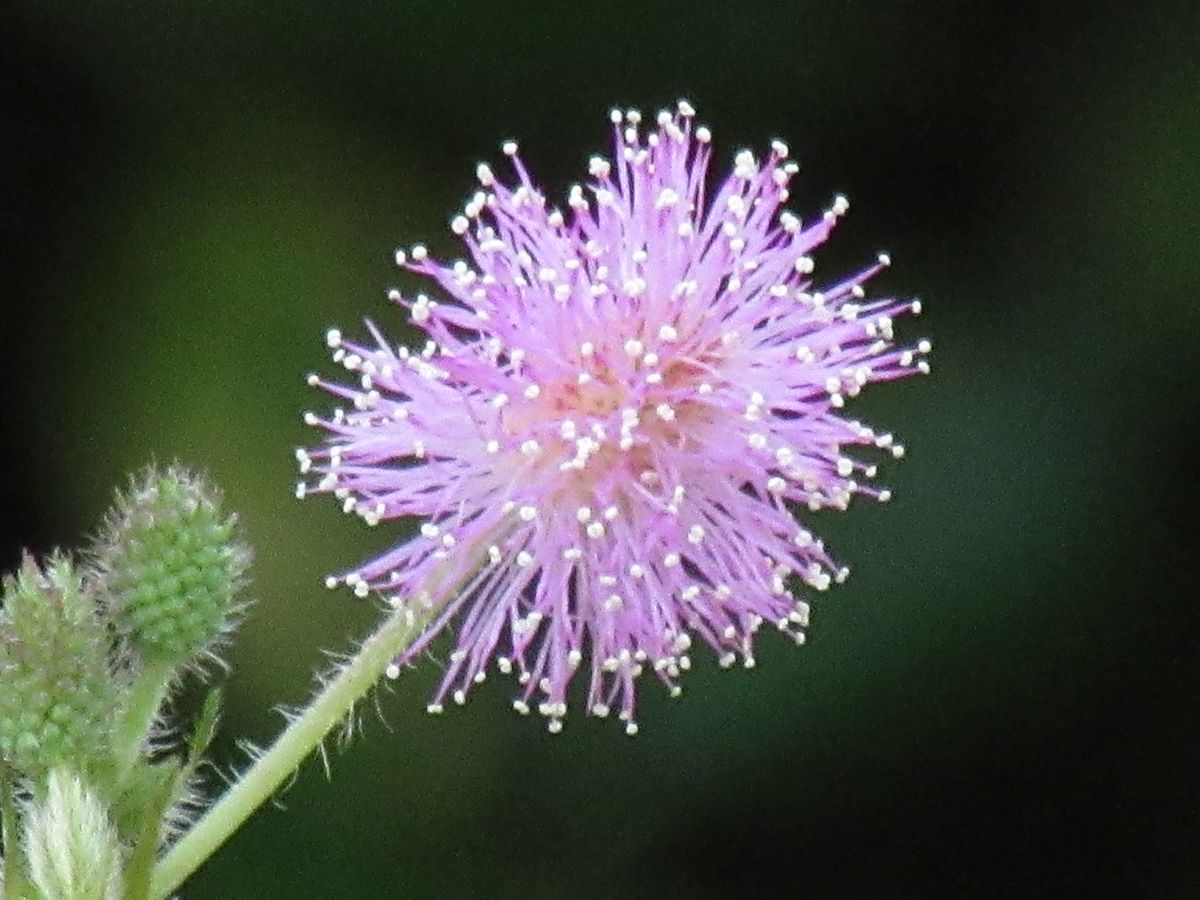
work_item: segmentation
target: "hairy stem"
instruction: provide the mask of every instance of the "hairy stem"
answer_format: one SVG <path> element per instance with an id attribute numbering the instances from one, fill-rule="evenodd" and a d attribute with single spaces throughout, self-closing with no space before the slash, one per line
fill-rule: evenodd
<path id="1" fill-rule="evenodd" d="M 140 672 L 130 689 L 128 705 L 115 735 L 114 748 L 119 779 L 123 781 L 141 758 L 141 752 L 153 729 L 169 691 L 174 674 L 174 666 L 161 663 L 150 664 Z"/>
<path id="2" fill-rule="evenodd" d="M 3 856 L 0 860 L 3 870 L 0 874 L 0 893 L 5 897 L 19 898 L 25 896 L 26 888 L 22 864 L 22 851 L 19 838 L 17 809 L 14 795 L 13 772 L 0 760 L 0 820 L 2 824 L 3 846 Z"/>
<path id="3" fill-rule="evenodd" d="M 356 656 L 329 681 L 299 717 L 293 720 L 270 748 L 196 823 L 170 850 L 159 864 L 153 876 L 150 895 L 153 900 L 161 900 L 171 894 L 217 849 L 227 840 L 260 805 L 272 796 L 297 768 L 352 711 L 356 704 L 378 681 L 392 661 L 410 644 L 427 622 L 426 618 L 414 617 L 411 610 L 402 608 L 390 614 L 362 646 Z"/>

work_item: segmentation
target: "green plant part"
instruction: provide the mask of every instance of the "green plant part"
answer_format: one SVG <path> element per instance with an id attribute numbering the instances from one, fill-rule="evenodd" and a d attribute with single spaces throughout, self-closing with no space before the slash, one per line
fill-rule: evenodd
<path id="1" fill-rule="evenodd" d="M 26 812 L 23 845 L 30 879 L 39 900 L 118 900 L 123 896 L 122 849 L 117 833 L 101 801 L 74 771 L 56 767 L 49 773 L 43 798 L 31 804 Z"/>
<path id="2" fill-rule="evenodd" d="M 196 663 L 228 635 L 241 608 L 236 596 L 243 584 L 251 553 L 237 537 L 236 517 L 221 514 L 219 492 L 203 478 L 176 465 L 163 470 L 151 468 L 135 479 L 128 493 L 120 494 L 101 535 L 92 548 L 93 580 L 109 605 L 114 626 L 146 666 L 164 665 L 172 668 Z"/>
<path id="3" fill-rule="evenodd" d="M 68 763 L 82 769 L 104 757 L 110 745 L 112 726 L 119 699 L 110 667 L 110 643 L 92 596 L 84 590 L 79 576 L 67 558 L 58 557 L 42 570 L 28 557 L 15 577 L 5 578 L 0 616 L 0 757 L 23 775 L 37 778 L 56 765 Z"/>

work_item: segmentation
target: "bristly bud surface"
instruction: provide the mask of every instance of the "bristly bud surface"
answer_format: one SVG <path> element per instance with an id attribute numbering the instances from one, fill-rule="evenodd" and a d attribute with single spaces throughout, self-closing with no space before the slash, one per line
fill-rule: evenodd
<path id="1" fill-rule="evenodd" d="M 50 773 L 44 798 L 32 805 L 28 813 L 24 838 L 25 852 L 30 874 L 39 898 L 43 900 L 118 900 L 122 895 L 121 848 L 117 833 L 100 800 L 75 773 L 59 768 Z"/>
<path id="2" fill-rule="evenodd" d="M 16 576 L 5 580 L 0 618 L 0 757 L 27 775 L 38 775 L 57 764 L 97 758 L 107 747 L 118 693 L 110 672 L 108 640 L 93 598 L 84 591 L 78 574 L 68 560 L 59 557 L 43 571 L 28 558 Z"/>
<path id="3" fill-rule="evenodd" d="M 107 598 L 114 627 L 145 662 L 188 665 L 216 646 L 232 627 L 241 608 L 237 595 L 244 582 L 250 556 L 248 547 L 238 538 L 236 517 L 221 514 L 219 491 L 202 477 L 177 465 L 164 470 L 152 468 L 136 479 L 127 494 L 119 495 L 101 536 L 93 549 L 95 583 Z"/>

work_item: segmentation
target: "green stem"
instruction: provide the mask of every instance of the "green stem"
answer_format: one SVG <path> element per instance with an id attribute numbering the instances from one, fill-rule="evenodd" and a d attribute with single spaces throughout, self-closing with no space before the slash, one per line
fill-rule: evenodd
<path id="1" fill-rule="evenodd" d="M 151 663 L 144 668 L 130 688 L 128 704 L 114 739 L 114 750 L 119 779 L 123 781 L 141 758 L 141 751 L 158 717 L 169 690 L 175 671 L 174 665 L 162 663 Z"/>
<path id="2" fill-rule="evenodd" d="M 269 799 L 330 732 L 350 714 L 356 704 L 378 681 L 392 662 L 420 632 L 427 619 L 413 616 L 411 610 L 401 608 L 390 615 L 362 646 L 356 656 L 327 684 L 298 718 L 294 719 L 271 747 L 168 852 L 155 871 L 150 894 L 152 900 L 161 900 L 175 891 L 264 802 Z"/>
<path id="3" fill-rule="evenodd" d="M 3 858 L 0 862 L 3 866 L 3 897 L 19 898 L 25 896 L 26 888 L 21 862 L 22 858 L 19 836 L 17 811 L 13 788 L 13 772 L 5 763 L 0 762 L 0 820 L 2 824 L 3 846 Z"/>
<path id="4" fill-rule="evenodd" d="M 160 842 L 163 820 L 172 801 L 184 788 L 189 772 L 170 763 L 159 767 L 160 783 L 154 786 L 155 796 L 148 800 L 142 812 L 139 833 L 125 865 L 125 885 L 124 900 L 149 900 L 156 856 Z"/>

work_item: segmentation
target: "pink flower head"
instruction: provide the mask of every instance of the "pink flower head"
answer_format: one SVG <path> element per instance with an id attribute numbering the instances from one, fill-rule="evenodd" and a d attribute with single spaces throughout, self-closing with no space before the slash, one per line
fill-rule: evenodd
<path id="1" fill-rule="evenodd" d="M 450 227 L 463 243 L 465 259 L 438 264 L 420 244 L 397 254 L 398 264 L 437 283 L 440 300 L 391 294 L 429 339 L 419 351 L 393 346 L 370 324 L 373 343 L 355 343 L 329 332 L 333 358 L 362 380 L 350 386 L 309 378 L 349 406 L 327 419 L 307 416 L 329 434 L 322 449 L 298 452 L 302 471 L 320 474 L 297 493 L 330 492 L 370 524 L 403 517 L 420 519 L 417 534 L 339 579 L 363 596 L 376 591 L 427 625 L 390 674 L 416 655 L 453 620 L 458 638 L 430 711 L 439 711 L 447 695 L 460 704 L 494 658 L 501 672 L 519 676 L 518 711 L 536 706 L 557 732 L 568 709 L 568 686 L 578 669 L 586 670 L 588 712 L 602 716 L 614 710 L 635 734 L 635 683 L 650 674 L 674 693 L 696 637 L 715 650 L 721 665 L 754 664 L 753 637 L 764 623 L 802 641 L 810 607 L 792 591 L 799 583 L 819 592 L 848 575 L 795 516 L 826 508 L 845 509 L 855 494 L 886 502 L 890 492 L 871 484 L 877 466 L 847 453 L 850 448 L 882 448 L 899 458 L 902 445 L 843 414 L 843 405 L 869 384 L 927 370 L 927 341 L 907 350 L 893 345 L 893 318 L 920 310 L 918 302 L 866 298 L 863 284 L 890 262 L 886 255 L 856 274 L 818 286 L 811 256 L 848 207 L 844 197 L 808 223 L 782 208 L 797 167 L 777 140 L 764 160 L 743 149 L 727 179 L 709 183 L 710 131 L 693 125 L 693 109 L 685 102 L 643 131 L 639 113 L 614 111 L 615 159 L 592 158 L 589 184 L 571 186 L 565 212 L 548 205 L 510 143 L 503 145 L 516 179 L 506 184 L 485 164 L 478 167 L 479 189 Z"/>

